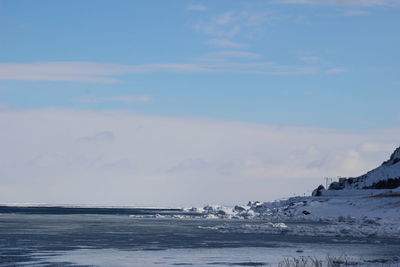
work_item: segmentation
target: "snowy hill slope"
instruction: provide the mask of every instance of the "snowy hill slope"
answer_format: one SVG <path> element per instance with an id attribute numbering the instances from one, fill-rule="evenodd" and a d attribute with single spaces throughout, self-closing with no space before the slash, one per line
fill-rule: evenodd
<path id="1" fill-rule="evenodd" d="M 392 189 L 396 188 L 400 186 L 400 146 L 392 154 L 389 160 L 382 163 L 382 165 L 376 168 L 361 176 L 353 178 L 342 178 L 337 182 L 333 182 L 328 188 L 332 190 L 349 189 Z"/>

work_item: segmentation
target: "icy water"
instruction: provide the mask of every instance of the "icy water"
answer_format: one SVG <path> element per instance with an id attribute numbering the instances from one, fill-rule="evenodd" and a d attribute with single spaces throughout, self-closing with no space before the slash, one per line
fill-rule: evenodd
<path id="1" fill-rule="evenodd" d="M 150 218 L 155 214 L 183 214 L 181 210 L 153 209 L 131 209 L 31 208 L 0 207 L 0 266 L 220 266 L 275 266 L 286 257 L 310 256 L 324 258 L 328 255 L 335 256 L 345 255 L 358 258 L 371 259 L 393 258 L 400 255 L 400 242 L 397 240 L 370 238 L 357 239 L 324 237 L 300 237 L 281 234 L 218 231 L 220 224 L 236 227 L 245 224 L 256 227 L 266 222 L 255 220 L 229 220 L 196 218 L 192 219 Z M 148 218 L 138 218 L 129 214 L 150 216 Z"/>

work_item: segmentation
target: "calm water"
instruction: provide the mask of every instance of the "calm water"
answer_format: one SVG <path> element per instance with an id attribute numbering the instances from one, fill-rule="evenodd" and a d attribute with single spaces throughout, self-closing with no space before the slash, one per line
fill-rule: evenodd
<path id="1" fill-rule="evenodd" d="M 182 214 L 180 210 L 157 210 L 137 209 L 125 211 L 125 209 L 106 209 L 106 211 L 89 209 L 66 210 L 61 208 L 26 209 L 22 208 L 5 209 L 3 206 L 0 210 L 0 266 L 198 266 L 274 266 L 285 257 L 302 256 L 314 256 L 323 258 L 327 255 L 343 255 L 373 259 L 400 256 L 400 244 L 399 240 L 379 239 L 350 239 L 311 237 L 301 237 L 261 233 L 246 233 L 217 231 L 216 226 L 223 225 L 239 226 L 244 223 L 256 226 L 265 222 L 260 221 L 194 219 L 132 218 L 127 214 Z"/>

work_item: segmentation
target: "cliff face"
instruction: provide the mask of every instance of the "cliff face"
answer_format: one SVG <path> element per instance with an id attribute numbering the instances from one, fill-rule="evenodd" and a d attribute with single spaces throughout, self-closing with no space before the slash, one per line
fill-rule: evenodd
<path id="1" fill-rule="evenodd" d="M 332 190 L 351 189 L 391 189 L 396 188 L 400 186 L 400 147 L 394 151 L 390 157 L 390 159 L 382 163 L 382 165 L 372 170 L 361 176 L 352 178 L 342 178 L 337 182 L 333 182 L 328 188 Z"/>

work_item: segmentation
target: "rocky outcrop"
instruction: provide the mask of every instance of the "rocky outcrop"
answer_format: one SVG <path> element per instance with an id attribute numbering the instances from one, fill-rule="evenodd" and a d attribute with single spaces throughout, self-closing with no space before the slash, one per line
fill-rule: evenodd
<path id="1" fill-rule="evenodd" d="M 325 190 L 325 187 L 322 185 L 319 186 L 319 187 L 315 189 L 312 193 L 312 196 L 321 196 L 322 194 L 322 190 Z"/>

